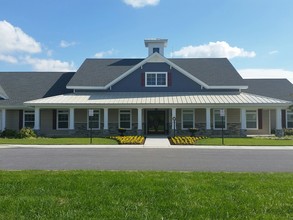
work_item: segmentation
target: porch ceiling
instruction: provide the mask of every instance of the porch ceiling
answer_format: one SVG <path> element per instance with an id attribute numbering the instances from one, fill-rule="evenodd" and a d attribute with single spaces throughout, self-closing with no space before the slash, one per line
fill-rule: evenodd
<path id="1" fill-rule="evenodd" d="M 42 106 L 65 105 L 129 105 L 150 105 L 154 104 L 163 105 L 175 105 L 196 104 L 200 105 L 225 104 L 230 104 L 269 105 L 291 105 L 293 102 L 247 93 L 205 93 L 183 92 L 172 92 L 168 93 L 160 92 L 162 93 L 154 92 L 97 92 L 95 93 L 77 93 L 67 94 L 50 97 L 29 101 L 24 103 L 25 105 L 34 106 Z"/>

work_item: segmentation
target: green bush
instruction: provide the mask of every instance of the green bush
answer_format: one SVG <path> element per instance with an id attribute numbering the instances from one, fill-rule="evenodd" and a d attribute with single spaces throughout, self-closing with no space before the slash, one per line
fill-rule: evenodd
<path id="1" fill-rule="evenodd" d="M 17 138 L 18 136 L 18 135 L 17 131 L 10 129 L 6 129 L 1 133 L 1 137 L 4 138 Z"/>
<path id="2" fill-rule="evenodd" d="M 292 136 L 293 134 L 293 129 L 286 129 L 285 128 L 284 133 L 287 137 L 288 134 L 288 136 Z"/>
<path id="3" fill-rule="evenodd" d="M 19 133 L 19 137 L 22 138 L 36 138 L 37 136 L 33 129 L 24 127 L 24 128 L 21 129 Z"/>

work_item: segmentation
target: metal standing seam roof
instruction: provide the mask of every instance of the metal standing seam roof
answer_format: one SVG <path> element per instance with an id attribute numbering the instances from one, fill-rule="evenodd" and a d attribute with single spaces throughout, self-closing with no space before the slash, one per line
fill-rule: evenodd
<path id="1" fill-rule="evenodd" d="M 141 104 L 145 105 L 152 104 L 199 104 L 256 104 L 265 105 L 270 104 L 289 105 L 293 102 L 252 94 L 246 93 L 233 93 L 211 94 L 186 92 L 160 93 L 141 92 L 136 93 L 126 92 L 97 92 L 95 93 L 73 93 L 61 95 L 45 98 L 25 102 L 25 105 L 33 106 L 37 105 L 39 106 L 62 105 L 92 105 L 96 104 L 103 105 L 130 105 Z"/>

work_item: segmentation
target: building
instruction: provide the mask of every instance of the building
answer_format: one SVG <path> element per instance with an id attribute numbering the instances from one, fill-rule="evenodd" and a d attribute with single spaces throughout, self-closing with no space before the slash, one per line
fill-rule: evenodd
<path id="1" fill-rule="evenodd" d="M 118 134 L 118 128 L 125 128 L 128 134 L 138 134 L 142 135 L 159 134 L 171 135 L 174 131 L 179 135 L 188 134 L 188 128 L 199 128 L 199 134 L 219 136 L 223 127 L 225 135 L 236 136 L 244 136 L 248 134 L 270 134 L 275 131 L 277 135 L 282 135 L 284 128 L 293 128 L 293 113 L 288 109 L 292 104 L 293 85 L 286 79 L 243 79 L 229 61 L 225 58 L 165 58 L 164 49 L 167 45 L 167 39 L 147 39 L 144 44 L 148 49 L 148 56 L 144 59 L 86 59 L 79 69 L 75 72 L 0 72 L 0 101 L 1 117 L 0 130 L 11 129 L 18 130 L 23 127 L 33 127 L 40 135 L 53 136 L 87 136 L 90 128 L 98 135 Z"/>

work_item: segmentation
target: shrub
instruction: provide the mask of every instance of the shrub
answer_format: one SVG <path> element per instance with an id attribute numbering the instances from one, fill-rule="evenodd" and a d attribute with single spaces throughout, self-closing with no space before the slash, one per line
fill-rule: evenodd
<path id="1" fill-rule="evenodd" d="M 206 137 L 197 137 L 181 136 L 176 136 L 174 137 L 170 137 L 169 140 L 172 145 L 195 145 L 197 141 L 203 139 L 208 138 Z"/>
<path id="2" fill-rule="evenodd" d="M 21 129 L 19 133 L 19 137 L 22 138 L 36 138 L 37 136 L 33 129 L 24 127 L 24 128 Z"/>
<path id="3" fill-rule="evenodd" d="M 113 136 L 109 138 L 117 140 L 119 144 L 144 144 L 145 138 L 142 136 Z"/>
<path id="4" fill-rule="evenodd" d="M 285 129 L 284 131 L 284 135 L 288 136 L 286 135 L 290 136 L 293 135 L 293 129 Z"/>
<path id="5" fill-rule="evenodd" d="M 18 135 L 17 131 L 10 129 L 6 129 L 1 133 L 1 137 L 4 138 L 17 138 L 18 136 Z"/>

